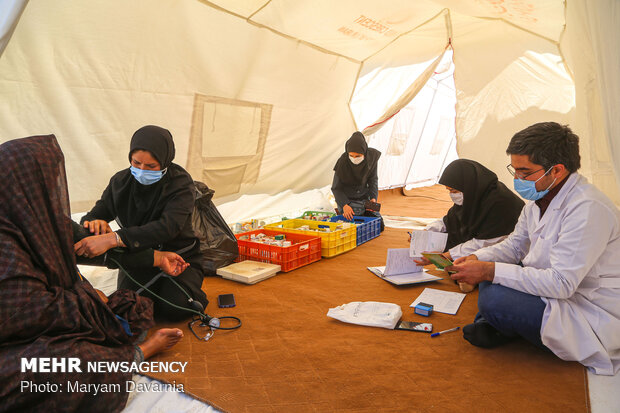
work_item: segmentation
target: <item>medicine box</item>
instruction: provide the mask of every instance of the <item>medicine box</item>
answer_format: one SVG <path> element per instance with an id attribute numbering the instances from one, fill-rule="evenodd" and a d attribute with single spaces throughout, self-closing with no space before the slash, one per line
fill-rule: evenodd
<path id="1" fill-rule="evenodd" d="M 414 307 L 414 313 L 420 315 L 425 316 L 427 317 L 431 315 L 433 311 L 433 306 L 434 305 L 421 302 Z"/>

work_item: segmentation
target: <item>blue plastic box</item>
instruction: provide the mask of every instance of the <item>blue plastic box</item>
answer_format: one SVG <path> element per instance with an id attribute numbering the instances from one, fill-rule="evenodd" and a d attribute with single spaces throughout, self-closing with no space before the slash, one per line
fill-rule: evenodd
<path id="1" fill-rule="evenodd" d="M 433 311 L 433 306 L 434 305 L 421 302 L 414 307 L 414 313 L 420 315 L 425 316 L 427 317 L 431 315 Z"/>
<path id="2" fill-rule="evenodd" d="M 345 219 L 343 215 L 338 215 L 331 217 L 330 221 L 333 222 L 342 221 L 355 223 L 357 227 L 357 246 L 379 236 L 380 234 L 381 223 L 380 218 L 374 217 L 358 216 L 354 216 L 354 221 L 349 221 Z"/>

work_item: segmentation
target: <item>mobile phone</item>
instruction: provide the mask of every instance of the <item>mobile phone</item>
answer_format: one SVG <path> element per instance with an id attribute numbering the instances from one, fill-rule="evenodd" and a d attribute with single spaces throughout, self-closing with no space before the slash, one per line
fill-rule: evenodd
<path id="1" fill-rule="evenodd" d="M 371 200 L 367 200 L 365 203 L 365 209 L 375 211 L 380 211 L 381 205 L 380 203 L 369 201 Z"/>
<path id="2" fill-rule="evenodd" d="M 400 321 L 395 328 L 399 330 L 415 331 L 422 332 L 431 333 L 433 328 L 432 324 L 428 323 L 424 323 L 407 321 Z"/>
<path id="3" fill-rule="evenodd" d="M 221 308 L 226 308 L 235 307 L 236 303 L 235 302 L 234 294 L 222 294 L 218 296 L 218 306 Z"/>

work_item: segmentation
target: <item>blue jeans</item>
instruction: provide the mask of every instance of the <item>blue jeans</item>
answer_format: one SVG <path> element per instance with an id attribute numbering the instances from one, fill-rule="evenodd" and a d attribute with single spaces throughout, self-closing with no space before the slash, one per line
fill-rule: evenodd
<path id="1" fill-rule="evenodd" d="M 508 337 L 522 337 L 539 348 L 548 349 L 542 342 L 540 333 L 543 314 L 546 305 L 540 297 L 521 292 L 501 285 L 483 281 L 479 286 L 478 312 L 474 322 L 485 320 L 501 333 Z"/>

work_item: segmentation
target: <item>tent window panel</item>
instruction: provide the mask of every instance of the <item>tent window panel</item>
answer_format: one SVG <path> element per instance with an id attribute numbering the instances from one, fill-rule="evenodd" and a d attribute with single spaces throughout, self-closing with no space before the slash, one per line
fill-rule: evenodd
<path id="1" fill-rule="evenodd" d="M 454 119 L 443 117 L 440 120 L 439 126 L 429 154 L 433 156 L 442 154 L 446 143 L 449 140 L 454 136 Z"/>
<path id="2" fill-rule="evenodd" d="M 386 155 L 395 156 L 400 156 L 404 154 L 406 150 L 407 144 L 412 128 L 412 119 L 414 118 L 415 112 L 414 108 L 406 107 L 401 110 L 395 120 Z"/>
<path id="3" fill-rule="evenodd" d="M 202 156 L 212 158 L 236 156 L 251 156 L 256 154 L 259 141 L 260 123 L 260 108 L 249 106 L 241 106 L 224 103 L 206 102 L 203 109 L 203 135 Z"/>
<path id="4" fill-rule="evenodd" d="M 215 190 L 214 197 L 238 193 L 243 185 L 252 185 L 257 182 L 270 125 L 273 106 L 268 104 L 197 94 L 196 93 L 192 118 L 187 167 L 188 172 L 195 177 L 201 177 L 208 186 Z"/>
<path id="5" fill-rule="evenodd" d="M 203 170 L 202 177 L 203 181 L 209 183 L 216 183 L 218 196 L 228 195 L 238 193 L 246 170 L 246 165 L 236 167 L 223 169 L 217 169 Z"/>

